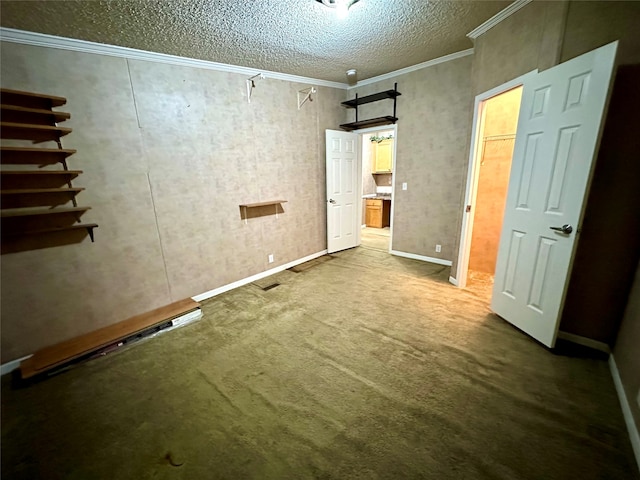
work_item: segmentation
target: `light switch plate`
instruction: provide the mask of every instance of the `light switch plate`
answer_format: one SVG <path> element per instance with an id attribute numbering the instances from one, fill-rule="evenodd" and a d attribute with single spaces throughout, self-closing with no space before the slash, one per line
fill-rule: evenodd
<path id="1" fill-rule="evenodd" d="M 402 185 L 402 190 L 407 190 L 407 182 L 403 182 Z"/>

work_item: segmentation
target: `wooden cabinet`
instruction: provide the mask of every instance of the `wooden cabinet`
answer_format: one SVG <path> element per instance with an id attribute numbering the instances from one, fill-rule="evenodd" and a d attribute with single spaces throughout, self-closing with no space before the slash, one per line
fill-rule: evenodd
<path id="1" fill-rule="evenodd" d="M 387 139 L 380 142 L 372 142 L 371 154 L 372 162 L 372 173 L 391 173 L 393 165 L 393 139 Z"/>
<path id="2" fill-rule="evenodd" d="M 376 199 L 366 199 L 365 220 L 366 227 L 382 228 L 390 226 L 390 200 Z"/>

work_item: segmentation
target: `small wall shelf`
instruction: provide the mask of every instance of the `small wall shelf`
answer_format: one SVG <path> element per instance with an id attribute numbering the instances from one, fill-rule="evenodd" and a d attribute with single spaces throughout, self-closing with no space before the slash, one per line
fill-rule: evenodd
<path id="1" fill-rule="evenodd" d="M 58 148 L 38 148 L 24 145 L 1 145 L 0 150 L 0 161 L 1 165 L 24 166 L 24 170 L 2 169 L 0 193 L 1 198 L 0 211 L 1 238 L 12 242 L 2 242 L 2 253 L 14 252 L 78 242 L 81 238 L 76 234 L 43 241 L 38 235 L 57 232 L 67 232 L 85 230 L 93 242 L 94 238 L 93 230 L 99 225 L 93 223 L 80 224 L 80 217 L 92 207 L 77 206 L 76 197 L 84 188 L 72 186 L 71 181 L 83 172 L 79 170 L 68 170 L 67 158 L 77 152 L 73 149 L 63 149 L 60 138 L 72 132 L 71 128 L 59 127 L 57 123 L 70 119 L 70 113 L 51 110 L 66 103 L 63 97 L 5 89 L 0 89 L 0 111 L 2 118 L 0 125 L 0 138 L 33 142 L 54 141 Z M 57 170 L 37 168 L 61 163 L 62 169 Z"/>
<path id="2" fill-rule="evenodd" d="M 343 130 L 350 131 L 359 129 L 384 125 L 394 124 L 399 120 L 396 116 L 396 98 L 402 94 L 397 91 L 397 83 L 394 83 L 394 90 L 388 90 L 363 97 L 358 97 L 358 95 L 353 99 L 340 103 L 345 107 L 355 109 L 355 122 L 343 124 L 339 125 Z M 358 121 L 358 106 L 386 99 L 393 99 L 393 115 L 379 117 Z"/>
<path id="3" fill-rule="evenodd" d="M 64 162 L 66 158 L 76 153 L 76 149 L 55 149 L 31 147 L 16 147 L 2 146 L 0 149 L 0 160 L 1 164 L 19 165 L 30 164 L 38 165 L 59 163 Z"/>
<path id="4" fill-rule="evenodd" d="M 248 210 L 253 208 L 257 208 L 270 206 L 274 205 L 274 213 L 277 219 L 278 217 L 278 207 L 283 203 L 287 203 L 287 200 L 271 200 L 271 201 L 243 204 L 239 204 L 241 211 L 241 217 L 245 222 L 245 224 L 248 223 Z"/>
<path id="5" fill-rule="evenodd" d="M 44 125 L 35 125 L 19 123 L 5 122 L 0 122 L 1 136 L 3 138 L 10 139 L 31 140 L 35 143 L 36 142 L 51 140 L 56 141 L 61 137 L 72 132 L 71 128 L 60 127 Z"/>
<path id="6" fill-rule="evenodd" d="M 56 122 L 60 122 L 70 118 L 70 114 L 65 112 L 61 112 L 44 109 L 36 109 L 12 105 L 0 104 L 0 110 L 2 115 L 2 119 L 6 122 L 25 123 L 42 123 L 46 124 L 48 120 L 52 119 Z"/>

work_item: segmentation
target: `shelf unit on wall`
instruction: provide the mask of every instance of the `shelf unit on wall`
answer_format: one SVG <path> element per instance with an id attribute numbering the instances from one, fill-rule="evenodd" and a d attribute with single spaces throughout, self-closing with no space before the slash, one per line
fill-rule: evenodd
<path id="1" fill-rule="evenodd" d="M 75 187 L 71 183 L 82 171 L 68 169 L 67 158 L 77 152 L 73 149 L 62 148 L 61 138 L 72 132 L 72 128 L 60 127 L 56 124 L 70 118 L 70 113 L 51 110 L 66 103 L 66 98 L 49 95 L 0 88 L 0 107 L 2 118 L 0 125 L 0 138 L 11 142 L 0 147 L 0 163 L 3 167 L 0 173 L 1 186 L 0 190 L 1 202 L 0 206 L 1 234 L 3 240 L 20 241 L 25 238 L 48 233 L 84 230 L 94 242 L 93 229 L 99 226 L 94 223 L 80 223 L 80 217 L 92 207 L 79 207 L 75 198 L 85 188 Z M 16 141 L 37 143 L 54 141 L 58 148 L 40 148 L 31 146 L 15 145 Z M 61 169 L 43 169 L 60 164 Z"/>
<path id="2" fill-rule="evenodd" d="M 248 215 L 249 209 L 254 209 L 263 207 L 274 206 L 274 210 L 273 212 L 278 219 L 278 209 L 283 203 L 287 203 L 287 200 L 272 200 L 270 201 L 259 202 L 253 203 L 241 204 L 239 206 L 241 210 L 241 218 L 244 220 L 245 224 L 248 223 Z"/>
<path id="3" fill-rule="evenodd" d="M 396 116 L 396 98 L 402 94 L 397 91 L 397 83 L 394 83 L 394 90 L 388 90 L 363 97 L 360 97 L 356 94 L 355 98 L 341 103 L 345 107 L 355 109 L 355 122 L 343 124 L 339 125 L 342 129 L 348 131 L 384 125 L 394 124 L 399 120 Z M 393 115 L 379 117 L 363 120 L 358 120 L 358 106 L 383 100 L 393 98 Z"/>

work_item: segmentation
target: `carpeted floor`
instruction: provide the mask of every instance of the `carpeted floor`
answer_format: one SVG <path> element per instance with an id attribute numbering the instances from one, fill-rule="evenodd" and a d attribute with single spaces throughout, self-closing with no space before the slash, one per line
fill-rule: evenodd
<path id="1" fill-rule="evenodd" d="M 607 361 L 583 355 L 555 355 L 490 313 L 484 292 L 457 289 L 448 283 L 448 268 L 396 257 L 372 248 L 360 247 L 329 256 L 309 268 L 282 272 L 267 282 L 281 284 L 265 291 L 258 285 L 247 285 L 203 303 L 203 320 L 83 365 L 25 389 L 12 389 L 7 375 L 2 380 L 2 479 L 453 479 L 635 479 L 637 473 Z"/>

